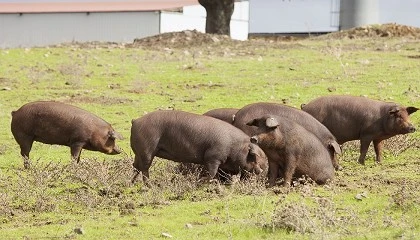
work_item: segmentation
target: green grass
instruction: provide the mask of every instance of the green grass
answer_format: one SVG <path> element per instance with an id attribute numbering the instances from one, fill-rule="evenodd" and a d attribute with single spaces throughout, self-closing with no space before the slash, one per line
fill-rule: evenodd
<path id="1" fill-rule="evenodd" d="M 58 48 L 0 49 L 0 88 L 9 90 L 0 91 L 0 228 L 2 239 L 68 238 L 73 239 L 160 239 L 166 233 L 177 239 L 414 239 L 420 238 L 419 185 L 420 181 L 419 132 L 387 141 L 383 164 L 379 166 L 373 163 L 374 153 L 370 150 L 365 166 L 357 165 L 358 143 L 347 143 L 340 159 L 344 169 L 336 173 L 336 179 L 325 186 L 318 186 L 308 183 L 289 189 L 278 187 L 266 189 L 261 181 L 253 179 L 233 185 L 199 184 L 196 175 L 181 176 L 172 162 L 156 159 L 151 171 L 152 185 L 149 189 L 141 183 L 130 185 L 133 154 L 129 146 L 131 120 L 158 109 L 176 109 L 199 113 L 218 107 L 241 107 L 249 103 L 261 101 L 278 102 L 297 107 L 319 96 L 334 94 L 364 95 L 373 98 L 420 107 L 420 60 L 409 56 L 418 56 L 420 43 L 413 40 L 396 38 L 392 39 L 339 40 L 322 40 L 311 39 L 285 43 L 252 42 L 239 45 L 206 46 L 161 51 L 138 48 L 80 48 L 76 46 Z M 35 143 L 30 156 L 35 164 L 31 170 L 24 170 L 18 147 L 10 131 L 11 112 L 27 102 L 37 100 L 57 100 L 80 106 L 104 118 L 126 137 L 118 142 L 124 151 L 123 155 L 109 156 L 95 152 L 83 151 L 81 164 L 70 163 L 69 148 Z M 416 127 L 420 125 L 420 113 L 414 113 L 411 118 Z M 83 228 L 83 235 L 73 231 L 79 228 Z M 365 196 L 359 200 L 355 198 L 359 193 Z"/>

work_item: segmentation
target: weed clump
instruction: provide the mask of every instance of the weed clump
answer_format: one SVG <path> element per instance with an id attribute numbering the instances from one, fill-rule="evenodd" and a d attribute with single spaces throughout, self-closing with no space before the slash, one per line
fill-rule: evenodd
<path id="1" fill-rule="evenodd" d="M 341 221 L 336 212 L 336 207 L 334 203 L 330 198 L 315 196 L 305 200 L 288 199 L 286 196 L 282 196 L 276 204 L 276 208 L 273 212 L 270 224 L 265 224 L 265 228 L 270 228 L 273 232 L 277 229 L 283 229 L 290 233 L 295 232 L 301 234 L 322 234 L 328 231 L 328 227 L 336 226 Z"/>

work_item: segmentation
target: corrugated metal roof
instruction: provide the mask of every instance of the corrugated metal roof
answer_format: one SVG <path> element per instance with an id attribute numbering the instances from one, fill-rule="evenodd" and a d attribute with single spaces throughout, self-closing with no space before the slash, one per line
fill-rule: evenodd
<path id="1" fill-rule="evenodd" d="M 198 0 L 137 0 L 113 1 L 106 0 L 98 1 L 93 0 L 79 1 L 50 1 L 46 0 L 42 1 L 4 1 L 0 1 L 0 13 L 41 13 L 64 12 L 117 12 L 140 11 L 150 11 L 174 9 L 190 5 L 199 5 Z"/>

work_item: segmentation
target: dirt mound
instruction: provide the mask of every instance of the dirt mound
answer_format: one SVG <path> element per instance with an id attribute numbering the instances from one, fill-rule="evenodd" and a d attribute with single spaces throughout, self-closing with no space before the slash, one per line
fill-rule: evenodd
<path id="1" fill-rule="evenodd" d="M 386 24 L 380 24 L 370 25 L 352 28 L 347 30 L 343 30 L 325 35 L 317 37 L 316 39 L 324 38 L 329 39 L 346 39 L 344 38 L 353 39 L 369 38 L 388 37 L 405 37 L 417 39 L 420 39 L 420 28 L 392 23 Z"/>
<path id="2" fill-rule="evenodd" d="M 186 48 L 207 45 L 218 44 L 216 45 L 236 42 L 237 40 L 232 39 L 226 35 L 219 35 L 202 33 L 196 30 L 187 30 L 179 32 L 170 32 L 157 35 L 149 37 L 139 39 L 135 39 L 133 43 L 126 46 L 129 47 L 136 47 L 159 48 Z"/>

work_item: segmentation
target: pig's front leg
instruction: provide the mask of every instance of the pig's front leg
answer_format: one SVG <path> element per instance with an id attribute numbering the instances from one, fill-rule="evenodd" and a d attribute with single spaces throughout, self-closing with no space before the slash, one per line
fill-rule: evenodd
<path id="1" fill-rule="evenodd" d="M 382 140 L 374 140 L 373 143 L 376 156 L 376 163 L 379 164 L 381 163 L 382 157 Z"/>
<path id="2" fill-rule="evenodd" d="M 372 138 L 362 138 L 360 141 L 360 155 L 358 161 L 359 163 L 363 165 L 365 164 L 365 160 L 368 150 L 370 144 L 372 140 L 370 139 Z"/>

